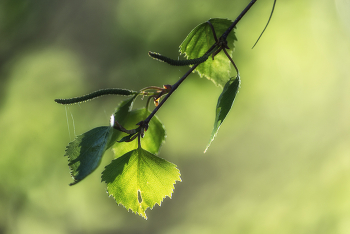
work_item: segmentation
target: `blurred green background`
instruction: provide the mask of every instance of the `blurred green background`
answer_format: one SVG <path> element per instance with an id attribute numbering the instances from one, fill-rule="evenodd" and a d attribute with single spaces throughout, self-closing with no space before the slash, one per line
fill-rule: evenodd
<path id="1" fill-rule="evenodd" d="M 173 84 L 189 68 L 173 68 L 149 58 L 147 52 L 151 50 L 176 58 L 178 54 L 178 47 L 187 34 L 198 24 L 215 17 L 234 19 L 250 1 L 206 0 L 179 0 L 175 1 L 155 0 L 112 1 L 74 0 L 0 0 L 0 233 L 8 234 L 37 233 L 169 233 L 204 233 L 295 234 L 350 233 L 350 42 L 350 0 L 310 0 L 278 1 L 271 24 L 255 48 L 251 48 L 268 20 L 273 0 L 258 1 L 238 25 L 236 30 L 238 39 L 234 59 L 241 72 L 241 88 L 231 111 L 207 153 L 203 154 L 213 126 L 215 106 L 221 90 L 208 81 L 192 74 L 158 113 L 167 130 L 167 141 L 161 151 L 160 156 L 178 165 L 182 175 L 182 182 L 176 184 L 172 199 L 166 198 L 162 204 L 147 212 L 147 221 L 119 206 L 106 194 L 105 185 L 100 182 L 100 173 L 113 157 L 111 152 L 106 153 L 99 169 L 79 184 L 69 187 L 71 180 L 64 152 L 65 146 L 76 136 L 97 126 L 108 125 L 110 116 L 122 97 L 105 97 L 85 103 L 65 107 L 54 103 L 54 99 L 78 96 L 101 88 L 116 87 L 138 89 L 152 85 Z M 136 107 L 145 104 L 140 99 Z"/>

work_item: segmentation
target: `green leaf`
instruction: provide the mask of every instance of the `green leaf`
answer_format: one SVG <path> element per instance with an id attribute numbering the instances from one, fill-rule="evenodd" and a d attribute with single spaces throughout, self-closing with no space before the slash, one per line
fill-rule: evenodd
<path id="1" fill-rule="evenodd" d="M 209 50 L 211 46 L 215 44 L 215 40 L 211 29 L 208 23 L 205 22 L 195 27 L 189 34 L 185 39 L 180 46 L 180 53 L 185 55 L 187 59 L 193 59 L 198 58 L 202 56 Z M 230 61 L 226 56 L 222 50 L 218 55 L 216 55 L 214 61 L 210 58 L 205 62 L 201 64 L 195 69 L 201 77 L 204 76 L 208 79 L 213 81 L 217 85 L 223 87 L 228 80 L 226 77 L 230 77 L 231 65 Z M 232 21 L 227 19 L 220 19 L 217 18 L 208 20 L 212 23 L 215 30 L 216 34 L 218 38 L 223 34 L 232 23 Z M 227 45 L 231 48 L 227 50 L 228 54 L 232 57 L 234 47 L 234 43 L 237 39 L 235 35 L 234 31 L 232 31 L 227 38 Z"/>
<path id="2" fill-rule="evenodd" d="M 77 136 L 75 140 L 69 143 L 67 147 L 65 156 L 69 156 L 69 166 L 71 170 L 71 175 L 75 181 L 69 185 L 73 185 L 77 183 L 93 172 L 99 165 L 102 157 L 107 148 L 107 144 L 111 136 L 112 128 L 105 126 L 95 128 L 81 135 Z"/>
<path id="3" fill-rule="evenodd" d="M 151 120 L 149 124 L 148 130 L 145 132 L 145 136 L 141 140 L 142 147 L 153 154 L 157 155 L 161 146 L 165 140 L 166 134 L 164 126 L 155 115 Z M 134 110 L 128 113 L 128 117 L 127 118 L 122 125 L 128 130 L 136 128 L 138 123 L 147 117 L 151 113 L 144 108 L 136 110 Z M 128 152 L 138 148 L 137 140 L 130 142 L 116 142 L 113 146 L 113 151 L 116 158 L 121 156 Z M 127 136 L 127 134 L 120 132 L 121 133 L 119 141 L 122 137 Z"/>
<path id="4" fill-rule="evenodd" d="M 101 161 L 102 157 L 104 153 L 116 140 L 121 132 L 114 129 L 109 126 L 101 126 L 93 129 L 81 135 L 77 136 L 75 140 L 69 143 L 69 144 L 66 148 L 66 152 L 65 156 L 68 156 L 69 160 L 69 166 L 71 170 L 71 174 L 74 180 L 75 181 L 69 185 L 73 185 L 77 183 L 93 172 L 99 165 Z M 133 102 L 136 96 L 135 96 L 122 102 L 117 109 L 115 115 L 124 120 L 127 116 L 132 107 Z"/>
<path id="5" fill-rule="evenodd" d="M 110 196 L 113 196 L 117 203 L 123 205 L 126 209 L 138 214 L 147 219 L 145 211 L 149 208 L 153 208 L 156 204 L 161 205 L 161 203 L 166 196 L 171 197 L 176 181 L 181 181 L 179 169 L 177 169 L 175 165 L 139 147 L 112 161 L 105 169 L 102 174 L 102 179 L 107 185 L 107 189 Z"/>
<path id="6" fill-rule="evenodd" d="M 128 118 L 133 106 L 133 104 L 137 96 L 137 95 L 134 96 L 125 100 L 121 102 L 115 111 L 114 115 L 114 119 L 118 121 L 120 124 L 124 126 L 124 125 L 128 120 Z M 113 129 L 113 134 L 112 134 L 110 142 L 108 144 L 108 148 L 110 148 L 123 134 L 122 132 L 115 129 Z"/>
<path id="7" fill-rule="evenodd" d="M 216 108 L 216 116 L 213 129 L 209 143 L 206 148 L 204 152 L 206 152 L 209 147 L 211 143 L 214 139 L 222 123 L 229 112 L 232 106 L 240 85 L 240 78 L 238 74 L 236 78 L 232 77 L 226 84 L 223 90 L 218 99 L 218 102 Z"/>

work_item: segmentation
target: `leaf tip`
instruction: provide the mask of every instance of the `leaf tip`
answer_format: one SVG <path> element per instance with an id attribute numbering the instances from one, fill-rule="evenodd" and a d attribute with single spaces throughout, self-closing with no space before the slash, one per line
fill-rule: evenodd
<path id="1" fill-rule="evenodd" d="M 79 181 L 74 180 L 74 182 L 70 183 L 69 186 L 72 186 L 78 183 Z"/>
<path id="2" fill-rule="evenodd" d="M 217 130 L 213 136 L 211 138 L 206 148 L 203 153 L 206 153 L 210 146 L 217 134 L 218 128 Z"/>

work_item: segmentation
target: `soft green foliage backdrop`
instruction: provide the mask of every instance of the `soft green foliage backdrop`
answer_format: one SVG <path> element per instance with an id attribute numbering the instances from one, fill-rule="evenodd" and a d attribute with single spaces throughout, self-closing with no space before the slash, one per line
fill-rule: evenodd
<path id="1" fill-rule="evenodd" d="M 176 164 L 181 171 L 182 182 L 176 184 L 172 200 L 168 199 L 148 213 L 148 221 L 116 205 L 113 199 L 107 197 L 100 175 L 103 168 L 113 158 L 111 153 L 105 155 L 100 169 L 76 186 L 68 187 L 71 180 L 64 152 L 65 145 L 77 135 L 95 127 L 107 124 L 121 97 L 106 97 L 66 108 L 53 102 L 54 98 L 66 98 L 81 95 L 101 88 L 114 87 L 137 89 L 151 85 L 173 84 L 188 68 L 174 68 L 149 58 L 147 52 L 151 50 L 176 58 L 179 45 L 193 27 L 213 17 L 234 19 L 249 1 L 185 0 L 86 1 L 2 0 L 0 6 L 0 233 L 170 233 L 246 233 L 253 234 L 308 233 L 350 233 L 350 49 L 349 2 L 340 0 L 330 1 L 304 0 L 278 1 L 272 22 L 255 49 L 250 49 L 266 23 L 273 1 L 258 1 L 237 27 L 237 41 L 234 59 L 241 72 L 241 87 L 232 109 L 215 140 L 207 153 L 203 154 L 213 126 L 217 98 L 221 91 L 209 81 L 192 74 L 157 114 L 167 129 L 167 140 L 159 155 Z"/>

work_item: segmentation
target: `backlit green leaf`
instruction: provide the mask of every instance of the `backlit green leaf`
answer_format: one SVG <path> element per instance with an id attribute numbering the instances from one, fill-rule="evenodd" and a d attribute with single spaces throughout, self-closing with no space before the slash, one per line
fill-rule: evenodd
<path id="1" fill-rule="evenodd" d="M 83 134 L 78 136 L 74 141 L 70 142 L 66 149 L 66 154 L 64 155 L 69 157 L 69 166 L 71 170 L 71 174 L 74 180 L 75 181 L 69 185 L 73 185 L 77 183 L 93 172 L 99 165 L 102 157 L 107 147 L 108 140 L 110 139 L 112 130 L 114 130 L 110 127 L 104 126 L 95 128 Z"/>
<path id="2" fill-rule="evenodd" d="M 71 174 L 74 180 L 74 182 L 70 184 L 73 185 L 77 183 L 93 172 L 99 165 L 101 160 L 104 153 L 116 140 L 120 136 L 120 132 L 109 126 L 104 126 L 95 128 L 81 135 L 77 136 L 75 140 L 69 143 L 67 147 L 65 156 L 68 156 L 69 160 L 69 166 L 71 170 Z M 122 102 L 117 109 L 115 115 L 123 121 L 127 116 L 132 107 L 133 102 L 136 96 L 135 96 Z"/>
<path id="3" fill-rule="evenodd" d="M 231 78 L 226 84 L 222 92 L 219 97 L 216 108 L 216 116 L 213 129 L 209 143 L 206 148 L 205 153 L 209 147 L 211 143 L 214 139 L 222 123 L 229 112 L 231 108 L 239 88 L 240 83 L 240 79 L 239 75 L 235 78 Z"/>
<path id="4" fill-rule="evenodd" d="M 157 155 L 162 144 L 165 140 L 166 134 L 164 126 L 155 115 L 151 120 L 149 124 L 148 130 L 145 132 L 145 136 L 141 140 L 142 149 L 143 148 L 153 154 Z M 128 117 L 127 118 L 122 125 L 129 130 L 138 127 L 136 124 L 145 119 L 145 118 L 151 113 L 144 108 L 136 110 L 134 110 L 128 113 Z M 116 142 L 113 146 L 113 151 L 116 158 L 121 156 L 130 151 L 138 148 L 137 139 L 131 142 Z M 122 140 L 121 139 L 128 134 L 122 133 L 119 136 L 118 140 Z"/>
<path id="5" fill-rule="evenodd" d="M 137 96 L 137 95 L 134 96 L 125 100 L 121 102 L 115 111 L 114 115 L 114 119 L 118 121 L 120 124 L 124 126 L 124 125 L 127 121 L 130 113 L 132 109 L 134 101 Z M 109 143 L 108 144 L 108 148 L 109 148 L 119 139 L 120 139 L 123 133 L 120 131 L 113 129 L 113 134 Z"/>
<path id="6" fill-rule="evenodd" d="M 105 169 L 102 174 L 102 179 L 107 185 L 107 189 L 110 196 L 113 196 L 117 203 L 123 205 L 126 209 L 138 214 L 147 219 L 145 211 L 149 208 L 153 208 L 155 204 L 161 205 L 161 203 L 166 196 L 171 197 L 176 181 L 181 181 L 179 169 L 177 169 L 175 165 L 139 147 L 112 161 Z"/>
<path id="7" fill-rule="evenodd" d="M 203 56 L 205 52 L 209 50 L 211 46 L 215 44 L 215 40 L 211 29 L 208 23 L 205 22 L 195 27 L 185 39 L 180 46 L 180 53 L 185 54 L 187 59 L 194 59 Z M 231 65 L 230 61 L 226 56 L 222 50 L 218 55 L 216 55 L 214 61 L 210 58 L 205 62 L 201 64 L 197 67 L 195 71 L 197 71 L 201 77 L 204 76 L 210 80 L 211 80 L 217 85 L 223 87 L 228 80 L 227 77 L 230 77 Z M 227 19 L 219 19 L 215 18 L 209 20 L 214 27 L 216 34 L 218 38 L 223 34 L 232 23 L 232 21 Z M 227 38 L 227 45 L 231 48 L 226 50 L 232 58 L 234 43 L 237 39 L 235 35 L 234 31 L 232 31 Z"/>

